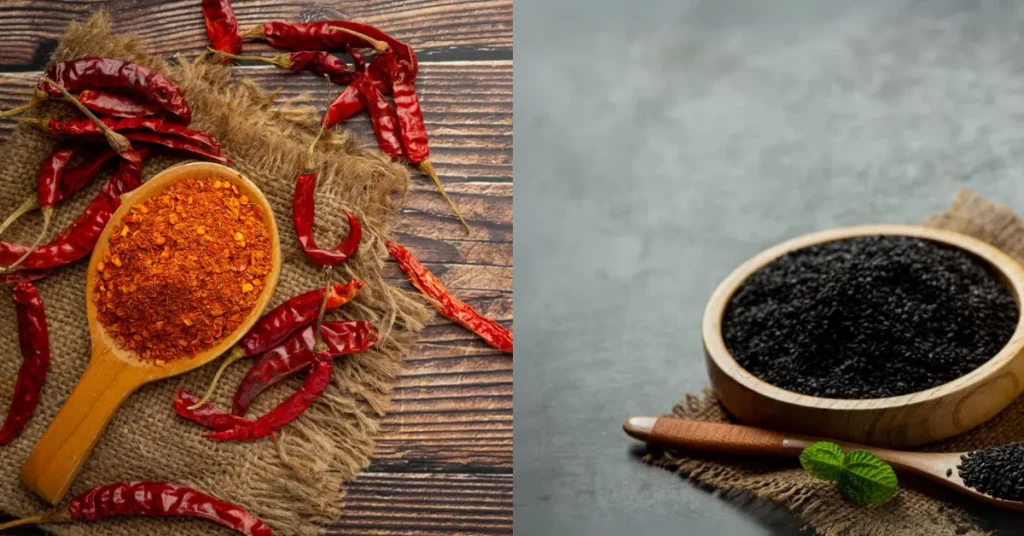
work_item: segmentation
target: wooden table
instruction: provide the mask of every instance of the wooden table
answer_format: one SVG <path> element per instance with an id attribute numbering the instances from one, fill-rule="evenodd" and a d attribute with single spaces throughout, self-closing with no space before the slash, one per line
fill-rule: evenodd
<path id="1" fill-rule="evenodd" d="M 394 228 L 399 239 L 411 247 L 451 290 L 491 316 L 510 325 L 512 320 L 512 0 L 450 0 L 434 2 L 391 0 L 295 1 L 237 0 L 233 3 L 243 29 L 268 20 L 307 20 L 343 18 L 376 25 L 415 47 L 421 64 L 418 83 L 427 126 L 432 136 L 432 159 L 447 189 L 476 231 L 469 240 L 429 180 L 414 173 L 412 189 Z M 327 532 L 332 535 L 409 534 L 511 534 L 512 528 L 512 361 L 441 318 L 425 330 L 423 339 L 408 356 L 371 467 L 349 486 L 343 515 Z M 151 53 L 196 55 L 207 43 L 198 0 L 179 1 L 137 0 L 0 1 L 0 109 L 8 109 L 26 98 L 13 92 L 29 90 L 68 22 L 86 20 L 95 9 L 107 8 L 118 32 L 137 34 L 149 44 Z M 304 91 L 324 91 L 317 77 L 284 75 L 272 67 L 246 67 L 246 73 L 267 88 L 281 87 L 285 97 Z M 364 114 L 346 123 L 369 145 L 376 144 Z M 0 121 L 0 137 L 7 140 L 14 123 Z M 390 264 L 388 273 L 396 284 L 404 284 L 398 268 Z M 264 45 L 246 46 L 246 52 L 270 52 Z"/>

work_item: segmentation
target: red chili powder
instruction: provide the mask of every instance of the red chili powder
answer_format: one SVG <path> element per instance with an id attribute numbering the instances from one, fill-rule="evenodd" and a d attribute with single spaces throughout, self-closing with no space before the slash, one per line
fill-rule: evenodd
<path id="1" fill-rule="evenodd" d="M 158 364 L 172 360 L 191 357 L 215 344 L 238 327 L 254 306 L 271 268 L 270 233 L 263 220 L 263 210 L 229 181 L 211 178 L 175 181 L 162 192 L 136 205 L 112 231 L 109 248 L 100 264 L 95 296 L 99 320 L 120 346 Z"/>

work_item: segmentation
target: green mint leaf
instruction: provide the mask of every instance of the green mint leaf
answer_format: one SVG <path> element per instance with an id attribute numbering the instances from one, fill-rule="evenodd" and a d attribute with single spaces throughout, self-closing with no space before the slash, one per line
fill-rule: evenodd
<path id="1" fill-rule="evenodd" d="M 891 466 L 871 453 L 863 451 L 851 451 L 845 457 L 842 471 L 837 484 L 838 491 L 846 498 L 856 503 L 865 504 L 885 502 L 893 495 L 898 485 L 897 477 Z"/>
<path id="2" fill-rule="evenodd" d="M 800 456 L 800 463 L 807 472 L 815 477 L 826 481 L 835 482 L 839 480 L 842 471 L 844 460 L 844 453 L 838 445 L 828 442 L 816 442 L 805 448 Z"/>

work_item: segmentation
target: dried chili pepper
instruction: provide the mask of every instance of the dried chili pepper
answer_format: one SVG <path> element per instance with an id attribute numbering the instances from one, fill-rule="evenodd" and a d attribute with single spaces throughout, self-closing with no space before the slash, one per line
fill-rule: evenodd
<path id="1" fill-rule="evenodd" d="M 484 316 L 467 304 L 451 295 L 440 280 L 422 265 L 408 249 L 394 241 L 387 241 L 386 247 L 415 288 L 420 291 L 440 314 L 471 331 L 492 346 L 505 352 L 512 353 L 513 347 L 513 335 L 509 330 L 495 321 Z"/>
<path id="2" fill-rule="evenodd" d="M 217 371 L 202 399 L 188 409 L 194 409 L 208 401 L 225 369 L 237 360 L 261 354 L 279 345 L 295 332 L 313 323 L 317 319 L 323 302 L 328 310 L 333 310 L 350 301 L 365 287 L 365 283 L 358 279 L 353 279 L 347 283 L 332 285 L 327 289 L 319 288 L 294 296 L 261 317 L 243 338 L 234 346 Z"/>
<path id="3" fill-rule="evenodd" d="M 58 202 L 64 200 L 80 190 L 90 183 L 98 174 L 103 165 L 117 154 L 113 150 L 105 149 L 96 153 L 80 164 L 74 167 L 66 169 L 63 177 L 59 185 L 56 200 Z"/>
<path id="4" fill-rule="evenodd" d="M 409 161 L 432 180 L 453 212 L 469 233 L 470 227 L 446 192 L 431 162 L 426 127 L 413 81 L 412 67 L 408 62 L 400 61 L 396 62 L 390 54 L 380 57 L 385 64 L 391 66 L 391 87 L 403 146 L 405 147 L 405 154 Z"/>
<path id="5" fill-rule="evenodd" d="M 334 249 L 322 249 L 317 246 L 313 236 L 313 223 L 315 214 L 314 201 L 315 190 L 318 174 L 308 170 L 300 174 L 297 179 L 293 199 L 293 221 L 302 250 L 310 260 L 322 266 L 332 266 L 340 264 L 352 256 L 358 249 L 361 240 L 362 232 L 360 222 L 356 216 L 347 210 L 343 210 L 348 220 L 349 229 L 345 238 Z"/>
<path id="6" fill-rule="evenodd" d="M 229 58 L 240 61 L 257 61 L 273 65 L 281 69 L 296 73 L 306 71 L 322 76 L 327 76 L 333 84 L 345 85 L 356 79 L 358 73 L 347 65 L 344 61 L 328 52 L 320 51 L 299 51 L 271 57 L 243 55 L 220 53 Z"/>
<path id="7" fill-rule="evenodd" d="M 226 430 L 246 423 L 246 419 L 232 414 L 211 403 L 201 403 L 199 398 L 183 389 L 178 391 L 173 401 L 174 411 L 180 416 L 207 428 L 216 431 Z M 190 409 L 193 405 L 197 409 Z"/>
<path id="8" fill-rule="evenodd" d="M 75 520 L 94 521 L 113 517 L 130 516 L 183 517 L 204 519 L 226 527 L 246 536 L 273 536 L 272 532 L 262 520 L 242 508 L 187 486 L 163 482 L 125 482 L 97 487 L 73 498 L 64 509 L 47 514 L 20 519 L 0 525 L 0 530 L 30 524 L 60 523 Z"/>
<path id="9" fill-rule="evenodd" d="M 147 131 L 154 134 L 169 136 L 203 147 L 219 155 L 221 151 L 221 146 L 213 136 L 205 132 L 188 128 L 182 125 L 162 119 L 153 117 L 125 118 L 104 118 L 97 124 L 88 119 L 61 120 L 56 118 L 38 117 L 40 118 L 19 118 L 20 122 L 31 124 L 55 136 L 76 137 L 84 137 L 89 138 L 102 135 L 100 124 L 115 132 L 126 134 L 136 131 Z"/>
<path id="10" fill-rule="evenodd" d="M 330 384 L 333 368 L 333 362 L 330 357 L 323 354 L 314 354 L 310 351 L 305 352 L 312 355 L 312 367 L 299 390 L 269 412 L 255 420 L 249 421 L 244 425 L 236 426 L 227 430 L 205 434 L 206 438 L 219 441 L 251 441 L 265 437 L 293 421 L 314 403 Z"/>
<path id="11" fill-rule="evenodd" d="M 43 218 L 43 225 L 32 247 L 39 244 L 48 231 L 53 212 L 53 207 L 56 203 L 59 192 L 59 187 L 67 164 L 75 154 L 75 150 L 70 148 L 61 148 L 54 151 L 43 164 L 37 179 L 37 191 L 36 200 L 42 210 Z"/>
<path id="12" fill-rule="evenodd" d="M 40 80 L 40 86 L 44 86 L 63 96 L 83 113 L 96 127 L 106 140 L 111 147 L 119 154 L 124 153 L 132 149 L 130 142 L 123 136 L 115 132 L 108 127 L 90 110 L 81 103 L 65 88 L 50 78 L 43 76 Z"/>
<path id="13" fill-rule="evenodd" d="M 13 295 L 17 316 L 19 343 L 23 359 L 16 382 L 13 399 L 2 427 L 0 427 L 0 445 L 6 445 L 19 436 L 33 413 L 39 401 L 42 387 L 48 373 L 50 358 L 50 349 L 44 305 L 37 289 L 28 281 L 20 281 L 14 286 Z"/>
<path id="14" fill-rule="evenodd" d="M 108 149 L 96 154 L 79 165 L 65 169 L 58 185 L 55 198 L 56 203 L 69 197 L 84 187 L 92 181 L 106 162 L 116 154 Z M 32 194 L 0 225 L 0 233 L 7 229 L 11 224 L 24 214 L 40 207 L 40 198 L 38 194 Z"/>
<path id="15" fill-rule="evenodd" d="M 243 39 L 263 40 L 275 48 L 292 51 L 315 50 L 345 50 L 349 47 L 358 48 L 369 44 L 378 52 L 382 52 L 390 46 L 399 47 L 404 44 L 374 27 L 349 21 L 337 20 L 333 21 L 318 21 L 302 23 L 290 23 L 279 21 L 272 21 L 250 29 L 241 35 Z"/>
<path id="16" fill-rule="evenodd" d="M 33 282 L 44 278 L 51 274 L 55 269 L 51 267 L 50 269 L 30 270 L 18 270 L 6 273 L 0 273 L 0 284 L 16 284 L 20 282 Z"/>
<path id="17" fill-rule="evenodd" d="M 164 108 L 154 103 L 141 101 L 128 97 L 112 93 L 90 89 L 79 92 L 77 100 L 93 112 L 106 116 L 124 118 L 153 116 L 159 114 Z"/>
<path id="18" fill-rule="evenodd" d="M 58 85 L 70 92 L 78 92 L 89 89 L 119 90 L 142 97 L 161 106 L 162 109 L 180 118 L 183 123 L 188 124 L 191 120 L 191 111 L 177 84 L 163 76 L 143 66 L 124 60 L 94 57 L 86 57 L 58 63 L 44 71 L 44 77 L 53 80 L 55 84 L 48 84 L 42 81 L 38 84 L 35 92 L 29 103 L 1 113 L 0 117 L 8 117 L 38 106 L 50 97 L 60 97 L 65 94 L 57 90 Z M 79 102 L 71 96 L 67 96 L 70 101 Z"/>
<path id="19" fill-rule="evenodd" d="M 266 389 L 294 375 L 308 367 L 312 362 L 314 345 L 316 345 L 317 329 L 313 326 L 309 326 L 291 336 L 288 340 L 260 356 L 240 382 L 233 399 L 232 413 L 237 416 L 243 416 L 253 400 Z M 361 352 L 371 348 L 378 340 L 378 336 L 371 323 L 363 321 L 327 321 L 322 324 L 319 332 L 330 356 L 335 357 Z"/>
<path id="20" fill-rule="evenodd" d="M 366 24 L 342 20 L 328 20 L 300 23 L 289 23 L 278 21 L 272 21 L 250 29 L 242 35 L 243 39 L 252 39 L 263 40 L 275 48 L 293 51 L 312 50 L 344 50 L 363 46 L 364 42 L 371 42 L 379 54 L 385 49 L 374 42 L 382 42 L 392 49 L 399 59 L 407 61 L 412 65 L 414 77 L 418 72 L 418 63 L 414 52 L 410 46 L 396 39 L 377 28 Z"/>
<path id="21" fill-rule="evenodd" d="M 364 107 L 368 110 L 379 146 L 382 151 L 393 158 L 402 158 L 405 153 L 399 134 L 399 126 L 396 111 L 379 87 L 372 83 L 371 78 L 365 77 L 355 83 Z"/>
<path id="22" fill-rule="evenodd" d="M 216 152 L 202 146 L 176 138 L 164 135 L 147 132 L 125 132 L 124 136 L 129 140 L 136 142 L 156 145 L 160 145 L 172 150 L 182 152 L 190 155 L 227 165 L 233 162 L 230 158 L 222 156 Z"/>
<path id="23" fill-rule="evenodd" d="M 202 8 L 207 35 L 214 49 L 232 54 L 236 54 L 242 50 L 242 41 L 239 31 L 238 22 L 229 0 L 202 0 Z"/>
<path id="24" fill-rule="evenodd" d="M 330 129 L 358 113 L 364 108 L 363 101 L 361 97 L 360 86 L 363 82 L 364 75 L 354 81 L 334 99 L 328 107 L 321 121 L 323 128 Z"/>
<path id="25" fill-rule="evenodd" d="M 120 204 L 120 196 L 141 184 L 141 162 L 145 154 L 145 150 L 136 150 L 121 154 L 119 169 L 77 218 L 50 242 L 37 248 L 22 244 L 0 242 L 0 265 L 11 265 L 17 260 L 23 258 L 20 267 L 35 270 L 56 267 L 71 263 L 87 255 L 92 250 L 110 217 Z"/>

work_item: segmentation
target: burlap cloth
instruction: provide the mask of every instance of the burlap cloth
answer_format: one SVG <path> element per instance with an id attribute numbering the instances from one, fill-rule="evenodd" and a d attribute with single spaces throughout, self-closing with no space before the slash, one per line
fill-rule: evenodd
<path id="1" fill-rule="evenodd" d="M 145 386 L 129 398 L 109 425 L 70 492 L 74 494 L 98 485 L 129 480 L 171 481 L 191 485 L 241 505 L 265 519 L 277 535 L 313 534 L 340 515 L 344 483 L 368 465 L 379 418 L 383 414 L 402 358 L 416 338 L 430 312 L 416 295 L 388 286 L 380 273 L 387 254 L 382 244 L 391 220 L 409 188 L 407 172 L 376 151 L 364 151 L 347 135 L 335 134 L 319 145 L 320 183 L 317 194 L 317 240 L 333 245 L 347 230 L 340 208 L 354 209 L 364 224 L 363 244 L 356 257 L 335 270 L 334 281 L 362 278 L 368 284 L 356 300 L 332 314 L 332 318 L 370 320 L 382 336 L 376 349 L 336 361 L 333 385 L 313 407 L 281 433 L 279 439 L 245 443 L 217 443 L 202 438 L 203 428 L 176 417 L 170 405 L 174 392 L 183 387 L 201 393 L 217 366 L 209 365 L 185 375 Z M 87 56 L 123 58 L 149 66 L 179 82 L 194 112 L 193 127 L 212 133 L 235 162 L 234 167 L 254 181 L 271 201 L 281 233 L 283 268 L 272 306 L 295 294 L 324 285 L 324 275 L 301 255 L 291 222 L 290 205 L 294 180 L 316 128 L 316 109 L 294 103 L 272 103 L 273 98 L 243 78 L 233 78 L 231 68 L 176 57 L 175 66 L 145 53 L 144 45 L 132 37 L 112 35 L 107 18 L 102 13 L 83 25 L 71 25 L 55 53 L 55 61 Z M 84 306 L 85 261 L 64 269 L 37 284 L 45 302 L 52 348 L 52 365 L 39 406 L 21 438 L 0 450 L 0 510 L 19 515 L 39 514 L 46 506 L 18 482 L 18 469 L 75 384 L 88 362 L 90 346 Z M 31 127 L 18 127 L 0 154 L 0 214 L 6 214 L 34 191 L 35 176 L 55 141 Z M 85 524 L 47 525 L 54 533 L 72 535 L 200 535 L 232 533 L 208 522 L 171 519 L 122 519 Z M 0 365 L 0 416 L 6 413 L 20 361 L 12 300 L 0 300 Z M 60 229 L 81 210 L 103 180 L 98 180 L 91 189 L 58 206 L 54 228 Z M 247 367 L 241 364 L 228 369 L 215 402 L 229 407 L 230 396 Z M 297 388 L 297 380 L 280 386 L 257 402 L 250 413 L 261 414 Z M 37 213 L 12 229 L 3 239 L 28 240 L 42 223 Z M 146 161 L 146 178 L 183 159 L 163 156 Z M 45 114 L 66 104 L 44 107 Z"/>
<path id="2" fill-rule="evenodd" d="M 808 528 L 826 536 L 978 536 L 992 534 L 994 529 L 1007 529 L 1008 534 L 1024 534 L 1024 516 L 998 511 L 958 496 L 934 484 L 901 476 L 901 488 L 889 502 L 868 507 L 854 505 L 844 500 L 835 490 L 834 485 L 812 478 L 792 460 L 753 461 L 734 458 L 692 458 L 675 451 L 652 450 L 643 459 L 649 463 L 672 470 L 710 488 L 723 490 L 726 497 L 742 502 L 754 497 L 771 501 L 790 509 Z M 1024 221 L 1010 209 L 967 191 L 961 191 L 946 212 L 931 216 L 924 224 L 964 233 L 996 246 L 1024 265 Z M 1024 397 L 1020 397 L 992 420 L 966 433 L 927 447 L 931 451 L 964 451 L 1024 440 Z M 704 421 L 729 422 L 733 421 L 709 389 L 700 395 L 688 395 L 673 407 L 671 415 Z M 990 521 L 999 514 L 999 527 Z"/>

